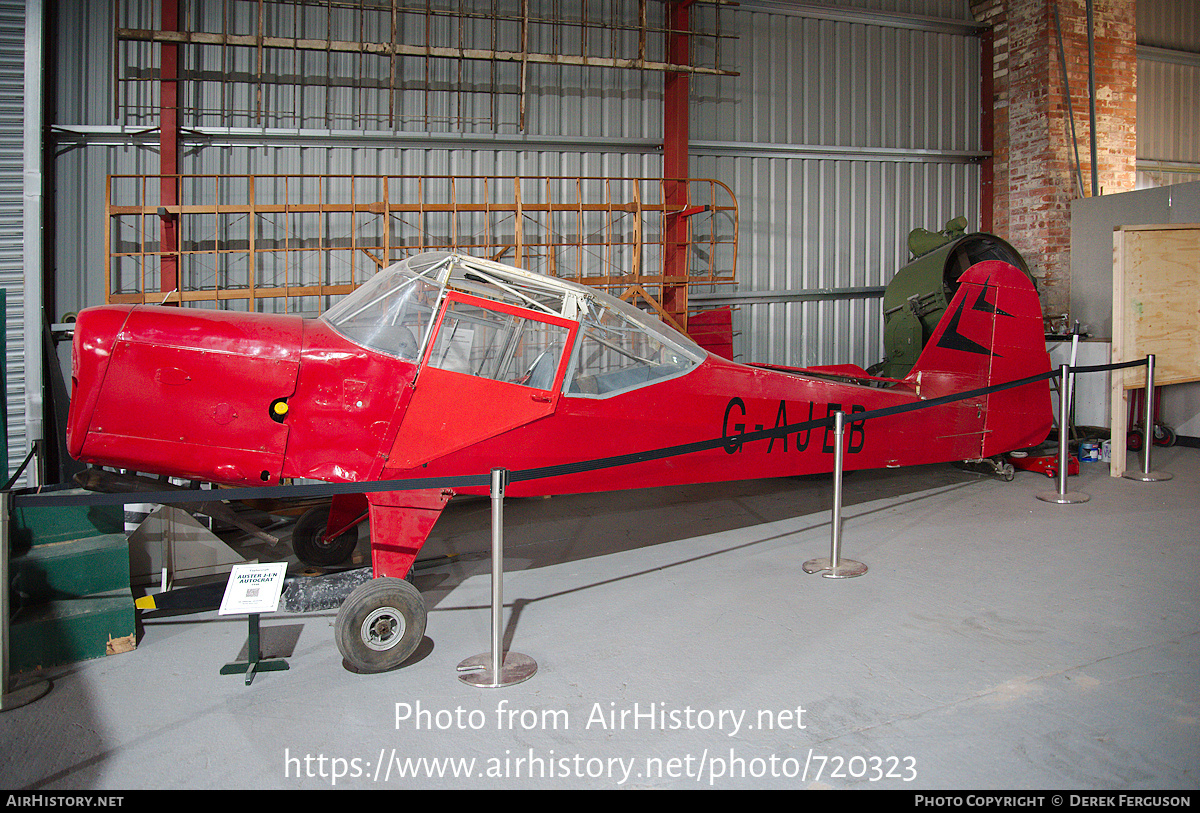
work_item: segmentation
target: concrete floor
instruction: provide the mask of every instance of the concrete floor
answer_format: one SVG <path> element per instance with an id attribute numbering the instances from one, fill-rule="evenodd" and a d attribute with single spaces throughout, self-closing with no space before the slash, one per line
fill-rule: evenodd
<path id="1" fill-rule="evenodd" d="M 451 554 L 416 577 L 430 608 L 426 639 L 410 663 L 391 673 L 361 676 L 345 669 L 333 639 L 334 612 L 263 616 L 264 654 L 286 656 L 290 671 L 259 674 L 251 685 L 218 669 L 247 655 L 245 617 L 146 615 L 136 651 L 52 671 L 52 690 L 40 701 L 0 714 L 0 787 L 27 790 L 177 788 L 594 788 L 1195 789 L 1200 775 L 1200 449 L 1157 450 L 1154 467 L 1175 474 L 1171 482 L 1146 484 L 1108 477 L 1106 464 L 1086 464 L 1070 487 L 1092 495 L 1087 504 L 1061 506 L 1038 501 L 1055 481 L 1024 471 L 1011 484 L 943 466 L 855 474 L 847 478 L 843 555 L 870 566 L 863 577 L 836 581 L 803 572 L 804 560 L 829 555 L 829 481 L 815 478 L 507 502 L 506 635 L 513 649 L 537 660 L 538 673 L 520 685 L 482 690 L 459 681 L 455 665 L 490 646 L 489 503 L 465 501 L 449 507 L 425 551 Z"/>

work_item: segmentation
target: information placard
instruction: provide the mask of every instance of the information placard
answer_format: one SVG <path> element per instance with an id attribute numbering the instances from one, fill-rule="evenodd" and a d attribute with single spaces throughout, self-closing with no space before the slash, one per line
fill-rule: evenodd
<path id="1" fill-rule="evenodd" d="M 287 564 L 282 563 L 235 565 L 231 571 L 219 610 L 219 615 L 258 613 L 267 613 L 276 611 L 282 591 Z"/>

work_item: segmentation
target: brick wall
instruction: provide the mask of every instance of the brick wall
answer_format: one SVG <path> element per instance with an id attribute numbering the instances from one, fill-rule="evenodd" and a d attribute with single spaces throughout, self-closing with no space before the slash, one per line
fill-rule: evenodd
<path id="1" fill-rule="evenodd" d="M 977 20 L 990 24 L 993 32 L 993 231 L 1021 251 L 1038 280 L 1046 316 L 1068 313 L 1070 298 L 1070 201 L 1081 195 L 1078 178 L 1082 176 L 1083 195 L 1092 195 L 1091 138 L 1089 123 L 1087 18 L 1085 0 L 973 0 L 972 8 Z M 1095 65 L 1098 188 L 1102 194 L 1134 190 L 1136 147 L 1136 0 L 1095 0 L 1093 6 Z M 1056 5 L 1061 25 L 1072 116 L 1068 115 L 1068 100 L 1059 58 L 1054 13 Z M 1074 163 L 1078 143 L 1079 171 Z"/>

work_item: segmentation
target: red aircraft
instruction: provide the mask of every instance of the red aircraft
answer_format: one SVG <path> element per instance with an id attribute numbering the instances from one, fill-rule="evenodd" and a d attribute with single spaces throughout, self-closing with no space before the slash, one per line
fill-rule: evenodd
<path id="1" fill-rule="evenodd" d="M 563 494 L 830 472 L 834 463 L 833 430 L 818 425 L 769 436 L 769 430 L 846 413 L 845 467 L 861 469 L 990 458 L 1044 441 L 1052 424 L 1049 388 L 1043 381 L 865 422 L 854 414 L 970 391 L 1049 371 L 1039 299 L 1026 274 L 1003 261 L 982 261 L 961 274 L 954 297 L 911 373 L 902 380 L 877 378 L 852 365 L 804 369 L 733 362 L 707 353 L 686 337 L 624 301 L 573 283 L 458 254 L 434 253 L 413 256 L 380 272 L 318 319 L 173 307 L 105 306 L 82 310 L 74 327 L 73 384 L 67 439 L 71 456 L 91 464 L 231 485 L 277 484 L 290 477 L 347 483 L 486 475 L 494 468 L 527 471 L 717 439 L 697 451 L 590 470 L 568 466 L 536 479 L 514 480 L 506 490 L 511 497 Z M 429 488 L 335 497 L 313 547 L 333 547 L 369 511 L 373 576 L 345 599 L 335 624 L 338 647 L 352 668 L 372 673 L 396 667 L 409 657 L 424 636 L 426 613 L 420 594 L 405 577 L 444 506 L 454 494 L 488 494 L 483 485 L 469 488 Z"/>

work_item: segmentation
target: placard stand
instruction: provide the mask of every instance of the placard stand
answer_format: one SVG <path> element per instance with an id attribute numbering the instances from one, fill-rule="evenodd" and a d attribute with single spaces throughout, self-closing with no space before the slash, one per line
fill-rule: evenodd
<path id="1" fill-rule="evenodd" d="M 245 685 L 251 685 L 256 672 L 285 671 L 289 669 L 288 663 L 283 658 L 262 658 L 260 643 L 260 613 L 251 613 L 248 617 L 249 630 L 248 635 L 248 662 L 234 662 L 224 665 L 220 670 L 220 674 L 224 675 L 233 674 L 245 674 Z"/>
<path id="2" fill-rule="evenodd" d="M 287 563 L 235 565 L 231 571 L 219 611 L 220 615 L 248 613 L 248 660 L 244 662 L 235 662 L 227 664 L 220 669 L 220 674 L 245 674 L 245 684 L 250 685 L 258 672 L 284 671 L 290 668 L 283 658 L 263 658 L 261 652 L 260 614 L 264 612 L 275 612 L 282 592 Z"/>

